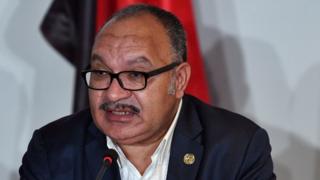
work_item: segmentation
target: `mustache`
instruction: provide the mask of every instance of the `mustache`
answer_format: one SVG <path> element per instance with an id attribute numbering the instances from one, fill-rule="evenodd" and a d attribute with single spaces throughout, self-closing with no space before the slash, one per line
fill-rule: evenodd
<path id="1" fill-rule="evenodd" d="M 141 110 L 137 107 L 133 105 L 129 104 L 122 103 L 116 102 L 106 102 L 102 104 L 101 104 L 99 108 L 102 110 L 107 111 L 105 110 L 116 109 L 126 109 L 126 108 L 131 110 L 131 111 L 135 113 L 139 113 L 140 111 Z"/>

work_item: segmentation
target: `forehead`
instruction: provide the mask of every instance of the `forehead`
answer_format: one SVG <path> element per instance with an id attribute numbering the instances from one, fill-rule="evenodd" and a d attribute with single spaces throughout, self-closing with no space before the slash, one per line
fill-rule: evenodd
<path id="1" fill-rule="evenodd" d="M 170 41 L 165 29 L 153 16 L 147 14 L 123 19 L 113 22 L 107 26 L 102 29 L 97 36 L 93 48 L 93 54 L 96 53 L 103 56 L 103 53 L 119 55 L 119 54 L 127 56 L 135 56 L 135 52 L 144 51 L 155 58 L 161 60 L 166 60 L 172 54 Z"/>
<path id="2" fill-rule="evenodd" d="M 143 36 L 150 36 L 155 37 L 162 36 L 160 37 L 167 36 L 166 31 L 164 27 L 156 17 L 150 14 L 146 13 L 140 13 L 142 14 L 138 14 L 131 16 L 125 17 L 118 19 L 112 20 L 108 23 L 102 28 L 101 33 L 115 33 L 119 36 L 127 35 L 129 34 L 133 34 Z M 160 34 L 155 34 L 155 33 L 159 33 Z"/>
<path id="3" fill-rule="evenodd" d="M 124 51 L 125 51 L 129 49 L 137 49 L 147 47 L 151 47 L 155 45 L 156 44 L 152 37 L 148 36 L 141 36 L 133 34 L 127 34 L 120 36 L 116 33 L 105 32 L 101 34 L 97 38 L 94 45 L 93 49 L 95 50 L 112 49 L 120 49 Z"/>

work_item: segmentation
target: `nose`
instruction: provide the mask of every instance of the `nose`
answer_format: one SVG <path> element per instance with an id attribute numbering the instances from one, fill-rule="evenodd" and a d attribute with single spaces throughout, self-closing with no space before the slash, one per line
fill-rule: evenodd
<path id="1" fill-rule="evenodd" d="M 128 90 L 123 89 L 120 85 L 118 81 L 119 80 L 115 78 L 111 83 L 109 88 L 107 89 L 105 93 L 106 93 L 108 100 L 114 102 L 118 101 L 122 99 L 126 99 L 126 98 L 130 97 L 132 92 Z"/>

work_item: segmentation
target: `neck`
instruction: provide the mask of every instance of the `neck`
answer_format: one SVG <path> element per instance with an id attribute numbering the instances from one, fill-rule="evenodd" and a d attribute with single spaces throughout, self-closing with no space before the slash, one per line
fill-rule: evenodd
<path id="1" fill-rule="evenodd" d="M 151 157 L 159 145 L 162 139 L 162 138 L 150 144 L 138 145 L 122 145 L 120 146 L 123 152 L 127 158 L 137 169 L 140 173 L 141 175 L 144 174 L 144 173 L 147 168 L 151 163 L 152 162 Z"/>

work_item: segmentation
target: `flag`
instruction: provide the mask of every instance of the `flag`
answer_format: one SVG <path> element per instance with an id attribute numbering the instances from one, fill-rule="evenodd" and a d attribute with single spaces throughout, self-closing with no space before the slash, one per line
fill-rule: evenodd
<path id="1" fill-rule="evenodd" d="M 144 3 L 156 6 L 171 12 L 177 16 L 182 23 L 187 33 L 188 61 L 192 68 L 192 72 L 189 84 L 186 90 L 187 93 L 195 96 L 208 103 L 210 103 L 210 98 L 207 80 L 205 74 L 204 63 L 202 59 L 199 47 L 193 13 L 192 4 L 190 0 L 179 1 L 165 0 L 80 0 L 54 0 L 45 17 L 41 26 L 41 30 L 44 36 L 53 47 L 60 53 L 71 63 L 76 67 L 77 71 L 75 87 L 74 106 L 74 111 L 78 111 L 88 106 L 87 89 L 81 79 L 80 75 L 80 71 L 86 68 L 89 63 L 91 47 L 93 43 L 94 35 L 103 25 L 110 16 L 117 11 L 129 5 L 137 3 Z"/>
<path id="2" fill-rule="evenodd" d="M 43 35 L 48 42 L 68 61 L 76 68 L 73 107 L 73 111 L 76 112 L 87 107 L 88 107 L 88 95 L 87 88 L 80 75 L 81 70 L 87 68 L 90 60 L 90 54 L 95 34 L 96 14 L 96 1 L 92 0 L 54 0 L 45 16 L 40 28 Z"/>

